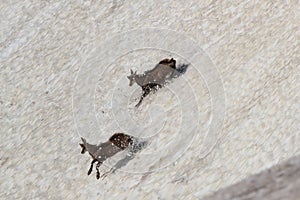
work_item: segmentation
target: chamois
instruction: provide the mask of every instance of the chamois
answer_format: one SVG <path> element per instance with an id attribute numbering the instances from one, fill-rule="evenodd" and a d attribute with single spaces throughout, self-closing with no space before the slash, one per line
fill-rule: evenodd
<path id="1" fill-rule="evenodd" d="M 91 163 L 90 169 L 88 171 L 88 175 L 90 175 L 93 169 L 93 165 L 97 162 L 96 169 L 97 173 L 96 174 L 96 178 L 99 179 L 100 175 L 99 168 L 106 159 L 111 157 L 118 153 L 119 152 L 124 150 L 129 146 L 133 144 L 134 137 L 132 136 L 127 135 L 123 133 L 116 133 L 111 136 L 107 142 L 101 143 L 98 145 L 94 145 L 87 143 L 85 139 L 81 138 L 83 143 L 79 145 L 83 148 L 82 149 L 81 153 L 83 154 L 87 151 L 93 159 Z"/>
<path id="2" fill-rule="evenodd" d="M 140 99 L 140 100 L 136 106 L 137 107 L 141 104 L 143 100 L 152 90 L 155 91 L 164 86 L 168 80 L 170 80 L 178 72 L 176 68 L 176 62 L 177 61 L 172 58 L 170 59 L 166 58 L 166 59 L 161 60 L 153 69 L 146 71 L 142 74 L 137 74 L 137 71 L 133 73 L 133 70 L 129 70 L 131 71 L 131 75 L 127 76 L 130 82 L 129 81 L 129 86 L 131 86 L 135 83 L 142 87 L 143 93 Z"/>

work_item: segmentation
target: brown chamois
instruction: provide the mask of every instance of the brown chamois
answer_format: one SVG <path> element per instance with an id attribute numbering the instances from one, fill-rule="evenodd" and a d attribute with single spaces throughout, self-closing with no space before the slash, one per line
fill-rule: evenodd
<path id="1" fill-rule="evenodd" d="M 98 145 L 94 145 L 87 143 L 85 139 L 81 138 L 83 143 L 79 145 L 83 148 L 82 149 L 81 153 L 83 154 L 87 151 L 91 156 L 93 159 L 90 168 L 88 172 L 88 175 L 90 175 L 93 169 L 93 165 L 97 162 L 96 169 L 97 172 L 96 177 L 99 180 L 100 176 L 99 168 L 104 161 L 108 158 L 109 158 L 113 156 L 119 152 L 124 150 L 129 146 L 133 144 L 133 136 L 130 136 L 123 133 L 116 133 L 111 136 L 107 142 L 101 143 Z"/>
<path id="2" fill-rule="evenodd" d="M 171 79 L 176 71 L 176 62 L 173 58 L 169 59 L 167 58 L 162 60 L 151 70 L 146 71 L 142 74 L 137 74 L 137 72 L 133 72 L 131 69 L 131 75 L 127 76 L 130 82 L 129 81 L 129 86 L 131 86 L 135 83 L 142 87 L 143 93 L 140 99 L 140 100 L 136 106 L 137 107 L 142 103 L 143 99 L 144 98 L 152 91 L 157 91 L 157 90 L 165 85 L 167 81 Z"/>

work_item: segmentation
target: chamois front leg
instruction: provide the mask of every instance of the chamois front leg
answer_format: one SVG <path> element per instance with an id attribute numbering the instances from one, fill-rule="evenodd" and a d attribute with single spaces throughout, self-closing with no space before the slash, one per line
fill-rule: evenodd
<path id="1" fill-rule="evenodd" d="M 143 93 L 141 97 L 139 102 L 138 103 L 135 107 L 139 107 L 139 106 L 142 102 L 145 97 L 153 90 L 153 91 L 157 91 L 158 89 L 162 87 L 161 85 L 152 83 L 151 85 L 151 83 L 149 84 L 148 84 L 144 86 L 142 86 Z"/>
<path id="2" fill-rule="evenodd" d="M 147 85 L 146 86 L 142 86 L 143 93 L 138 103 L 138 105 L 137 103 L 135 107 L 139 107 L 143 100 L 151 91 L 150 87 Z"/>
<path id="3" fill-rule="evenodd" d="M 94 159 L 91 163 L 90 170 L 89 168 L 88 175 L 92 174 L 91 173 L 93 168 L 94 163 L 97 162 L 97 159 Z"/>
<path id="4" fill-rule="evenodd" d="M 144 97 L 148 95 L 144 92 L 141 97 L 139 101 L 135 106 L 135 107 L 139 107 L 142 102 Z"/>

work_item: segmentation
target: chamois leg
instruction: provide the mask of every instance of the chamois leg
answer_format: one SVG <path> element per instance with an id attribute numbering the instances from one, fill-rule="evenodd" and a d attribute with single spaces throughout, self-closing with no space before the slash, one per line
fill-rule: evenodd
<path id="1" fill-rule="evenodd" d="M 96 166 L 96 172 L 97 170 L 96 174 L 96 178 L 99 179 L 100 177 L 99 167 L 101 166 L 102 162 L 99 162 L 99 160 Z"/>
<path id="2" fill-rule="evenodd" d="M 136 106 L 136 107 L 140 107 L 139 106 L 142 102 L 145 97 L 152 91 L 156 92 L 158 89 L 162 87 L 161 85 L 157 84 L 148 84 L 144 86 L 142 86 L 143 93 L 140 99 L 140 100 Z"/>
<path id="3" fill-rule="evenodd" d="M 93 168 L 94 163 L 98 160 L 96 159 L 94 159 L 91 163 L 90 170 L 89 168 L 88 175 L 92 174 L 91 173 Z"/>
<path id="4" fill-rule="evenodd" d="M 142 87 L 143 93 L 138 103 L 138 105 L 137 103 L 135 107 L 139 107 L 145 97 L 151 92 L 151 88 L 147 85 Z"/>
<path id="5" fill-rule="evenodd" d="M 143 94 L 140 99 L 139 101 L 135 106 L 135 107 L 139 107 L 143 100 L 144 96 L 144 94 Z"/>

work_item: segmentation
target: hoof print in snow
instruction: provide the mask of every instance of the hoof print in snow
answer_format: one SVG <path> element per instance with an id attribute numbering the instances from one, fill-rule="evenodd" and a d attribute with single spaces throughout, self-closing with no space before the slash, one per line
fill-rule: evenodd
<path id="1" fill-rule="evenodd" d="M 88 175 L 90 175 L 93 169 L 93 166 L 96 162 L 96 178 L 99 179 L 100 175 L 99 168 L 106 159 L 111 157 L 118 153 L 119 152 L 124 150 L 133 144 L 133 136 L 130 136 L 123 133 L 115 133 L 110 137 L 108 141 L 98 144 L 100 145 L 95 145 L 87 143 L 85 139 L 81 138 L 83 143 L 79 144 L 82 148 L 81 153 L 83 154 L 87 151 L 93 159 L 91 163 L 90 169 L 88 171 Z"/>
<path id="2" fill-rule="evenodd" d="M 133 72 L 133 70 L 129 70 L 131 71 L 131 75 L 127 76 L 130 82 L 129 81 L 129 86 L 131 86 L 135 83 L 137 83 L 142 89 L 143 93 L 137 105 L 135 106 L 137 107 L 141 104 L 144 98 L 152 91 L 156 91 L 160 88 L 164 86 L 167 82 L 168 81 L 181 75 L 185 73 L 188 66 L 188 64 L 184 64 L 177 68 L 176 67 L 176 60 L 172 58 L 170 59 L 166 58 L 166 59 L 161 60 L 153 69 L 146 71 L 142 74 L 137 74 L 137 71 Z"/>

